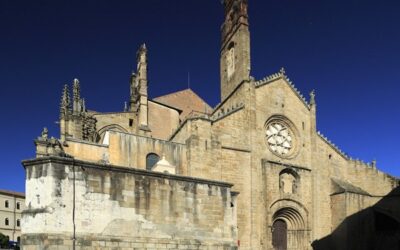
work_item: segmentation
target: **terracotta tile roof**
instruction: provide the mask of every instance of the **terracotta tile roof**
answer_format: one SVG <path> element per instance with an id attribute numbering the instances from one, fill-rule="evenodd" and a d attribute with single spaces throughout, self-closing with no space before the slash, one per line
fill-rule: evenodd
<path id="1" fill-rule="evenodd" d="M 15 196 L 25 198 L 25 193 L 13 191 L 7 190 L 1 190 L 0 188 L 0 194 L 8 195 L 13 196 Z"/>
<path id="2" fill-rule="evenodd" d="M 187 89 L 172 93 L 162 96 L 154 98 L 154 101 L 182 110 L 182 113 L 180 115 L 181 120 L 182 120 L 193 111 L 202 113 L 211 114 L 212 109 L 200 96 L 190 89 Z"/>

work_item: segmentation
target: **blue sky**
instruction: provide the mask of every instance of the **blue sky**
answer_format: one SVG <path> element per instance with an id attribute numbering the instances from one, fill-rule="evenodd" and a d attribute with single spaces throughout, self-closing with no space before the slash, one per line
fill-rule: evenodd
<path id="1" fill-rule="evenodd" d="M 63 84 L 72 82 L 74 77 L 81 81 L 82 94 L 89 109 L 101 111 L 111 111 L 122 110 L 129 93 L 129 74 L 135 67 L 135 54 L 139 44 L 146 42 L 149 52 L 149 86 L 150 98 L 186 88 L 188 71 L 191 77 L 191 88 L 213 106 L 219 102 L 219 61 L 220 27 L 223 17 L 223 10 L 219 0 L 185 0 L 107 1 L 103 0 L 79 1 L 34 1 L 2 0 L 0 4 L 0 76 L 2 117 L 1 121 L 2 141 L 0 145 L 1 159 L 0 167 L 5 177 L 0 183 L 0 188 L 24 191 L 24 172 L 20 160 L 34 157 L 34 140 L 46 125 L 49 129 L 50 135 L 57 136 L 60 97 Z M 312 88 L 316 90 L 318 129 L 343 150 L 352 156 L 368 162 L 376 158 L 378 168 L 395 176 L 400 176 L 400 152 L 399 141 L 400 107 L 399 103 L 400 81 L 399 63 L 400 51 L 400 3 L 396 1 L 347 0 L 327 1 L 308 0 L 304 1 L 286 0 L 249 0 L 250 23 L 252 54 L 252 75 L 257 79 L 276 72 L 283 67 L 300 91 L 307 97 Z"/>

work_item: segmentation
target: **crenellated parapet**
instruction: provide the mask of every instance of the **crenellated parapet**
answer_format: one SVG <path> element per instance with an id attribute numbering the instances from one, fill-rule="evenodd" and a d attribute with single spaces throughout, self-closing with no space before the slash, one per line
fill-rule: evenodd
<path id="1" fill-rule="evenodd" d="M 350 157 L 344 152 L 336 145 L 325 136 L 319 131 L 317 131 L 317 135 L 325 142 L 331 147 L 344 158 L 347 160 L 350 160 Z"/>
<path id="2" fill-rule="evenodd" d="M 359 159 L 355 159 L 350 156 L 343 151 L 335 144 L 329 139 L 319 131 L 317 131 L 317 135 L 334 150 L 339 154 L 345 159 L 350 162 L 354 163 L 355 165 L 373 168 L 375 169 L 377 168 L 376 164 L 376 160 L 374 160 L 370 162 L 364 162 L 364 161 Z"/>
<path id="3" fill-rule="evenodd" d="M 224 107 L 221 108 L 217 111 L 211 116 L 212 121 L 215 122 L 224 118 L 244 108 L 245 107 L 244 103 L 236 103 L 236 104 L 226 108 Z"/>

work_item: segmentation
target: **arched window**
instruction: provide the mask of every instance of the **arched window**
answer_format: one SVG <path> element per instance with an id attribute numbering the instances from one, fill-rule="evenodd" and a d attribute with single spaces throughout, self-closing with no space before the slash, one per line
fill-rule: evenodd
<path id="1" fill-rule="evenodd" d="M 20 242 L 20 236 L 17 237 L 17 242 Z"/>
<path id="2" fill-rule="evenodd" d="M 226 56 L 226 70 L 228 79 L 230 79 L 233 74 L 235 70 L 235 46 L 234 42 L 231 42 L 228 47 L 228 50 Z"/>
<path id="3" fill-rule="evenodd" d="M 9 206 L 9 201 L 7 199 L 5 202 L 5 208 L 8 208 Z"/>
<path id="4" fill-rule="evenodd" d="M 16 205 L 16 209 L 18 209 L 19 211 L 20 207 L 20 202 L 17 202 Z"/>
<path id="5" fill-rule="evenodd" d="M 160 158 L 157 154 L 153 153 L 149 153 L 146 157 L 146 170 L 152 170 L 153 166 L 158 162 Z"/>
<path id="6" fill-rule="evenodd" d="M 16 223 L 18 228 L 19 226 L 20 228 L 20 219 L 17 219 Z"/>
<path id="7" fill-rule="evenodd" d="M 9 219 L 7 218 L 5 218 L 5 225 L 8 226 L 9 224 Z"/>

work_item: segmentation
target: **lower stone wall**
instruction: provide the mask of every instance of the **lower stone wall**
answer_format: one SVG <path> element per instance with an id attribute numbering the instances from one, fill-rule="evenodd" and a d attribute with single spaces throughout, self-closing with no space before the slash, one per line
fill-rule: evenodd
<path id="1" fill-rule="evenodd" d="M 231 193 L 231 184 L 195 178 L 159 173 L 136 169 L 89 163 L 68 158 L 48 157 L 23 162 L 26 170 L 26 209 L 23 213 L 22 224 L 22 249 L 73 249 L 73 235 L 77 236 L 74 249 L 236 249 L 237 235 L 235 194 Z"/>
<path id="2" fill-rule="evenodd" d="M 197 240 L 173 239 L 136 238 L 129 240 L 122 238 L 116 238 L 100 237 L 96 235 L 76 236 L 75 244 L 72 235 L 68 237 L 65 235 L 37 234 L 27 234 L 23 236 L 23 250 L 51 249 L 64 250 L 74 250 L 72 249 L 81 250 L 115 250 L 150 249 L 154 250 L 163 249 L 161 250 L 174 249 L 213 250 L 237 250 L 238 248 L 229 244 L 207 244 Z"/>

